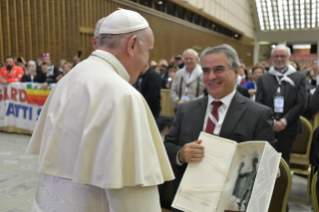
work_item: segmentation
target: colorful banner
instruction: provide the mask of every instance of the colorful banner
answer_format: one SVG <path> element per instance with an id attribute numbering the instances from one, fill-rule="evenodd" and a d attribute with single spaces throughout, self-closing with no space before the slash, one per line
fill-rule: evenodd
<path id="1" fill-rule="evenodd" d="M 43 106 L 54 85 L 49 85 L 47 90 L 41 90 L 41 84 L 35 83 L 12 83 L 7 85 L 0 85 L 0 130 L 5 131 L 11 132 L 26 133 L 32 133 L 35 127 L 38 118 L 41 112 Z"/>

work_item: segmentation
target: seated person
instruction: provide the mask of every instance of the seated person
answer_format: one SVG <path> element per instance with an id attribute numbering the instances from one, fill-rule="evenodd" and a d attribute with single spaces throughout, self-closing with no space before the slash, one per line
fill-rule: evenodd
<path id="1" fill-rule="evenodd" d="M 24 73 L 23 69 L 19 67 L 14 64 L 14 58 L 10 56 L 9 55 L 6 59 L 5 64 L 6 66 L 1 68 L 0 71 L 0 83 L 4 85 L 15 82 L 20 82 L 22 77 L 24 74 Z"/>

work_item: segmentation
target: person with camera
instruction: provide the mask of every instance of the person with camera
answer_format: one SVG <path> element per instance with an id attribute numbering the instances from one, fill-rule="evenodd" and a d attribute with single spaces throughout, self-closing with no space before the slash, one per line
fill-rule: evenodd
<path id="1" fill-rule="evenodd" d="M 20 82 L 22 77 L 24 74 L 24 73 L 23 69 L 14 64 L 14 58 L 10 56 L 9 55 L 6 59 L 5 64 L 6 66 L 1 68 L 0 71 L 0 83 L 4 85 L 15 82 Z"/>
<path id="2" fill-rule="evenodd" d="M 59 70 L 59 68 L 53 64 L 52 65 L 49 53 L 44 53 L 42 56 L 42 60 L 43 62 L 40 68 L 41 68 L 42 74 L 40 71 L 41 75 L 40 77 L 39 75 L 40 82 L 44 82 L 41 87 L 42 89 L 46 89 L 50 83 L 56 83 L 57 81 L 57 77 L 62 74 Z"/>
<path id="3" fill-rule="evenodd" d="M 36 62 L 32 60 L 30 60 L 29 62 L 28 60 L 27 66 L 25 70 L 25 73 L 21 79 L 21 82 L 39 82 L 37 75 Z"/>

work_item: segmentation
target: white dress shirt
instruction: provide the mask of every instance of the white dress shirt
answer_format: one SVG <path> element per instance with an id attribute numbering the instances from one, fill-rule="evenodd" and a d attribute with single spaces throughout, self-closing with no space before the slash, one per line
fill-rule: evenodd
<path id="1" fill-rule="evenodd" d="M 234 89 L 233 92 L 232 92 L 226 96 L 220 99 L 216 99 L 210 95 L 208 95 L 208 99 L 206 112 L 204 121 L 203 126 L 203 132 L 204 130 L 205 132 L 208 119 L 208 117 L 211 112 L 213 108 L 212 102 L 215 101 L 221 101 L 223 104 L 219 107 L 217 111 L 218 113 L 218 121 L 215 127 L 213 134 L 215 135 L 219 135 L 224 119 L 228 110 L 230 104 L 236 92 L 236 89 Z M 180 152 L 179 150 L 176 156 L 176 161 L 177 165 L 181 166 L 183 163 L 179 161 L 178 157 Z"/>
<path id="2" fill-rule="evenodd" d="M 208 117 L 211 112 L 213 108 L 212 102 L 215 101 L 221 101 L 223 104 L 219 107 L 217 111 L 218 113 L 218 121 L 214 129 L 214 130 L 213 134 L 218 136 L 220 132 L 224 119 L 228 110 L 230 104 L 236 92 L 235 88 L 232 92 L 226 96 L 220 99 L 216 99 L 210 95 L 208 95 L 208 99 L 206 113 L 203 125 L 203 132 L 204 130 L 205 132 L 208 119 Z"/>

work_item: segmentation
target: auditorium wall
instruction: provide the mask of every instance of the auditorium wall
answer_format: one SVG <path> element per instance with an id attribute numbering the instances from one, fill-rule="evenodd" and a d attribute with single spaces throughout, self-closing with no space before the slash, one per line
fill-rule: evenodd
<path id="1" fill-rule="evenodd" d="M 4 61 L 7 55 L 24 57 L 26 60 L 33 59 L 43 53 L 50 53 L 52 61 L 57 64 L 58 60 L 63 58 L 71 61 L 78 50 L 82 50 L 83 54 L 82 59 L 88 57 L 93 50 L 92 44 L 92 40 L 95 24 L 101 18 L 106 16 L 118 8 L 130 9 L 141 13 L 149 22 L 155 37 L 155 46 L 154 50 L 151 54 L 150 59 L 158 60 L 162 58 L 169 60 L 173 55 L 180 54 L 187 48 L 195 48 L 200 51 L 204 49 L 208 46 L 214 46 L 226 43 L 233 46 L 237 51 L 239 55 L 247 65 L 252 64 L 253 60 L 252 56 L 253 52 L 252 40 L 236 40 L 202 27 L 127 0 L 0 0 L 1 4 L 0 13 L 0 61 Z"/>

